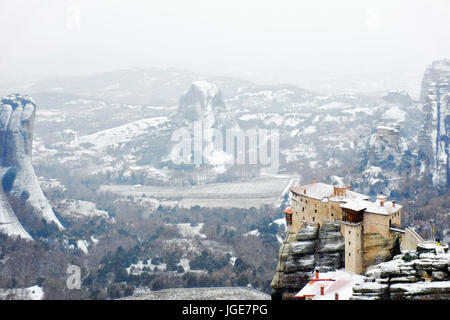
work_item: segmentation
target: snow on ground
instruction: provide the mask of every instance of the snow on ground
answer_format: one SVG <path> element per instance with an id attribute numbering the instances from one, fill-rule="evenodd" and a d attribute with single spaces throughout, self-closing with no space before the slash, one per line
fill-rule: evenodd
<path id="1" fill-rule="evenodd" d="M 242 235 L 245 237 L 249 236 L 249 235 L 258 237 L 259 235 L 260 237 L 260 233 L 258 229 L 254 229 L 256 230 L 253 230 Z"/>
<path id="2" fill-rule="evenodd" d="M 77 240 L 77 246 L 79 250 L 80 250 L 86 254 L 88 254 L 89 253 L 88 248 L 89 245 L 87 241 L 85 240 Z"/>
<path id="3" fill-rule="evenodd" d="M 393 120 L 398 122 L 402 122 L 405 121 L 406 113 L 406 112 L 402 110 L 398 107 L 396 106 L 392 106 L 394 107 L 391 107 L 383 113 L 382 118 L 384 120 Z"/>
<path id="4" fill-rule="evenodd" d="M 280 225 L 284 225 L 286 228 L 286 222 L 285 218 L 279 218 L 281 219 L 277 219 L 272 222 L 274 223 L 280 226 Z"/>
<path id="5" fill-rule="evenodd" d="M 0 300 L 42 300 L 44 296 L 44 292 L 42 287 L 36 285 L 31 287 L 25 288 L 4 289 L 0 289 Z"/>
<path id="6" fill-rule="evenodd" d="M 283 239 L 280 235 L 276 235 L 277 241 L 282 244 L 283 243 Z"/>
<path id="7" fill-rule="evenodd" d="M 93 134 L 88 135 L 80 137 L 73 142 L 79 145 L 80 144 L 87 143 L 95 145 L 96 148 L 103 148 L 114 144 L 132 141 L 136 138 L 149 132 L 149 128 L 157 127 L 169 121 L 168 117 L 162 116 L 164 117 L 154 117 L 140 120 L 136 121 L 123 125 L 113 128 L 100 131 Z"/>
<path id="8" fill-rule="evenodd" d="M 282 197 L 282 193 L 291 182 L 290 177 L 263 176 L 244 182 L 216 183 L 187 187 L 185 186 L 178 187 L 158 186 L 143 186 L 117 185 L 104 185 L 100 187 L 99 192 L 111 192 L 124 197 L 130 196 L 135 197 L 141 197 L 157 199 L 164 206 L 177 205 L 184 207 L 191 207 L 198 205 L 203 207 L 246 208 L 254 207 L 258 208 L 266 204 L 274 204 L 279 202 Z"/>
<path id="9" fill-rule="evenodd" d="M 282 150 L 281 149 L 281 153 L 285 155 L 286 162 L 291 162 L 296 161 L 302 159 L 313 159 L 317 157 L 316 147 L 313 145 L 306 144 L 302 143 L 298 143 L 295 147 L 288 151 Z"/>
<path id="10" fill-rule="evenodd" d="M 24 239 L 31 240 L 32 238 L 19 221 L 16 216 L 4 192 L 0 191 L 0 232 L 4 233 L 10 236 L 16 237 L 19 236 Z"/>
<path id="11" fill-rule="evenodd" d="M 317 108 L 319 110 L 339 110 L 351 108 L 351 105 L 347 104 L 348 103 L 336 102 L 332 102 L 325 104 Z"/>
<path id="12" fill-rule="evenodd" d="M 200 232 L 203 227 L 204 223 L 199 223 L 198 225 L 194 226 L 193 226 L 189 223 L 178 223 L 180 224 L 175 224 L 175 225 L 183 238 L 200 238 L 205 239 L 208 237 Z"/>
<path id="13" fill-rule="evenodd" d="M 264 120 L 264 124 L 269 125 L 273 123 L 274 124 L 279 127 L 283 124 L 284 120 L 284 119 L 281 115 L 277 114 L 271 114 L 268 118 Z"/>
<path id="14" fill-rule="evenodd" d="M 108 212 L 103 210 L 96 209 L 96 204 L 88 201 L 69 199 L 67 200 L 63 200 L 59 205 L 58 209 L 62 214 L 72 216 L 84 217 L 88 217 L 101 216 L 108 217 Z"/>
<path id="15" fill-rule="evenodd" d="M 92 241 L 94 245 L 98 243 L 99 241 L 99 239 L 97 239 L 92 236 L 91 237 L 91 241 Z"/>
<path id="16" fill-rule="evenodd" d="M 208 288 L 182 288 L 166 289 L 154 291 L 144 288 L 136 289 L 132 296 L 123 298 L 125 300 L 270 300 L 270 295 L 264 293 L 254 289 L 241 287 L 212 287 Z"/>
<path id="17" fill-rule="evenodd" d="M 358 113 L 364 113 L 368 115 L 372 115 L 375 113 L 376 109 L 374 108 L 366 108 L 360 107 L 362 108 L 355 108 L 343 110 L 340 112 L 350 114 L 353 116 L 357 115 L 355 114 Z"/>
<path id="18" fill-rule="evenodd" d="M 129 275 L 130 274 L 138 275 L 144 272 L 166 271 L 166 265 L 165 263 L 161 263 L 157 265 L 156 264 L 152 264 L 150 260 L 147 262 L 145 264 L 143 260 L 139 260 L 136 264 L 132 264 L 127 268 L 126 269 Z M 189 270 L 189 268 L 185 268 L 185 270 Z"/>
<path id="19" fill-rule="evenodd" d="M 307 127 L 303 130 L 304 135 L 305 134 L 311 134 L 315 133 L 317 129 L 316 128 L 315 126 L 309 126 Z"/>
<path id="20" fill-rule="evenodd" d="M 285 127 L 298 127 L 300 123 L 304 122 L 304 119 L 298 119 L 290 117 L 285 120 Z"/>

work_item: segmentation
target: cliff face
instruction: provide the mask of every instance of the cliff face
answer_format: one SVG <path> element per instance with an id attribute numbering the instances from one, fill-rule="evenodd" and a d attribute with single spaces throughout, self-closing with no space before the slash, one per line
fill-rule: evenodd
<path id="1" fill-rule="evenodd" d="M 416 149 L 412 142 L 404 138 L 400 133 L 398 124 L 391 126 L 378 126 L 375 133 L 357 142 L 357 151 L 360 161 L 361 176 L 354 179 L 355 186 L 362 192 L 369 195 L 375 195 L 381 193 L 390 196 L 392 190 L 399 190 L 401 179 L 406 176 L 411 177 L 417 177 L 419 174 L 419 169 L 416 164 L 417 160 Z"/>
<path id="2" fill-rule="evenodd" d="M 15 94 L 16 95 L 10 95 L 0 100 L 0 161 L 2 177 L 2 184 L 1 205 L 3 213 L 0 223 L 4 226 L 2 230 L 11 235 L 20 235 L 26 238 L 30 237 L 19 224 L 16 214 L 26 212 L 33 212 L 40 220 L 44 219 L 48 223 L 55 223 L 60 230 L 64 228 L 54 214 L 40 187 L 32 165 L 32 148 L 33 130 L 36 108 L 34 101 L 28 97 Z"/>
<path id="3" fill-rule="evenodd" d="M 278 264 L 275 275 L 271 284 L 273 291 L 272 295 L 274 299 L 290 299 L 313 278 L 313 273 L 317 269 L 321 272 L 333 271 L 344 267 L 344 254 L 345 246 L 344 239 L 340 232 L 340 225 L 334 222 L 325 224 L 319 228 L 316 226 L 306 224 L 296 235 L 290 235 L 292 239 L 288 239 L 280 247 Z"/>
<path id="4" fill-rule="evenodd" d="M 423 111 L 425 115 L 425 122 L 423 127 L 419 134 L 418 142 L 422 160 L 425 171 L 424 173 L 432 177 L 433 185 L 440 189 L 444 189 L 450 187 L 450 151 L 449 147 L 450 141 L 450 59 L 443 59 L 432 63 L 425 72 L 422 83 L 420 101 L 423 106 Z"/>
<path id="5" fill-rule="evenodd" d="M 415 251 L 410 251 L 397 256 L 393 260 L 376 265 L 366 272 L 364 282 L 354 286 L 351 300 L 409 299 L 414 300 L 446 300 L 450 299 L 450 254 L 419 253 Z"/>

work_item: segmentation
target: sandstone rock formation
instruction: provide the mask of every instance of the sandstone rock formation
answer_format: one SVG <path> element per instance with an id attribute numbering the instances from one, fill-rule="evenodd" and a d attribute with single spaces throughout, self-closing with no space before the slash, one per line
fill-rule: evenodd
<path id="1" fill-rule="evenodd" d="M 450 187 L 450 84 L 450 59 L 444 59 L 433 62 L 426 70 L 423 78 L 420 97 L 420 101 L 423 106 L 423 111 L 425 115 L 425 123 L 419 134 L 418 141 L 421 158 L 424 168 L 424 175 L 431 175 L 434 186 L 443 189 Z"/>
<path id="2" fill-rule="evenodd" d="M 173 126 L 172 143 L 169 147 L 167 157 L 162 161 L 168 161 L 177 165 L 182 164 L 202 166 L 201 172 L 192 172 L 192 177 L 205 175 L 205 179 L 212 178 L 218 174 L 224 173 L 234 162 L 234 158 L 225 151 L 225 140 L 226 134 L 225 129 L 230 129 L 236 126 L 236 122 L 232 118 L 231 114 L 223 101 L 221 92 L 215 84 L 203 80 L 193 82 L 189 89 L 180 97 L 179 107 L 176 114 L 172 117 Z M 189 150 L 191 143 L 192 140 L 192 148 Z M 207 181 L 201 181 L 202 184 Z M 185 141 L 189 141 L 187 145 Z"/>
<path id="3" fill-rule="evenodd" d="M 270 286 L 273 288 L 272 298 L 277 299 L 292 299 L 297 292 L 313 278 L 313 274 L 316 269 L 323 272 L 339 269 L 344 267 L 344 254 L 345 246 L 344 239 L 340 232 L 340 225 L 335 222 L 329 222 L 320 227 L 306 224 L 296 235 L 290 236 L 286 240 L 280 247 L 278 263 L 275 275 Z"/>
<path id="4" fill-rule="evenodd" d="M 25 239 L 31 239 L 31 237 L 27 231 L 23 227 L 17 218 L 10 204 L 7 196 L 5 192 L 11 188 L 16 175 L 16 171 L 12 168 L 9 169 L 3 168 L 0 170 L 0 174 L 2 178 L 2 186 L 0 189 L 0 232 L 7 234 L 11 236 L 19 236 Z"/>
<path id="5" fill-rule="evenodd" d="M 22 228 L 18 226 L 17 215 L 31 212 L 36 215 L 40 220 L 44 219 L 48 223 L 55 223 L 60 230 L 64 229 L 51 208 L 40 187 L 32 165 L 32 150 L 33 130 L 36 108 L 34 101 L 30 97 L 13 94 L 1 99 L 0 104 L 0 163 L 2 170 L 2 186 L 4 194 L 0 195 L 1 199 L 2 207 L 6 208 L 1 223 L 16 225 L 16 227 L 10 229 L 7 233 L 13 235 L 20 235 L 26 237 L 30 236 L 23 233 Z M 8 208 L 12 207 L 12 213 Z"/>
<path id="6" fill-rule="evenodd" d="M 396 190 L 400 189 L 399 183 L 402 176 L 417 177 L 419 174 L 419 169 L 416 165 L 416 156 L 414 153 L 415 145 L 400 135 L 399 125 L 391 126 L 379 125 L 376 129 L 375 133 L 365 138 L 360 140 L 356 143 L 358 155 L 360 160 L 360 168 L 362 172 L 361 176 L 354 179 L 353 184 L 362 192 L 369 195 L 374 195 L 382 193 L 387 196 L 391 196 L 391 190 Z"/>
<path id="7" fill-rule="evenodd" d="M 373 300 L 390 299 L 395 300 L 400 299 L 423 300 L 446 300 L 450 299 L 450 254 L 420 253 L 416 251 L 409 251 L 396 256 L 393 260 L 373 266 L 365 275 L 365 282 L 353 286 L 353 294 L 350 300 Z"/>

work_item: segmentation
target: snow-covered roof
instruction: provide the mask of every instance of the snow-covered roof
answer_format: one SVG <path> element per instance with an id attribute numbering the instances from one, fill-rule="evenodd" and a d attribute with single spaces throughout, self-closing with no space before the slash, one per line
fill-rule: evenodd
<path id="1" fill-rule="evenodd" d="M 366 209 L 367 207 L 366 202 L 368 201 L 349 201 L 349 202 L 341 204 L 340 207 L 342 208 L 351 210 L 356 211 L 361 211 Z"/>
<path id="2" fill-rule="evenodd" d="M 377 127 L 377 131 L 378 129 L 392 131 L 397 133 L 400 132 L 396 129 L 392 127 L 384 126 L 380 126 L 382 125 L 378 126 Z"/>
<path id="3" fill-rule="evenodd" d="M 337 292 L 339 300 L 348 300 L 352 294 L 352 289 L 355 284 L 364 282 L 364 277 L 344 270 L 343 268 L 339 270 L 319 274 L 319 279 L 313 279 L 294 296 L 297 298 L 302 298 L 309 297 L 313 300 L 335 300 L 335 295 Z M 321 295 L 320 287 L 324 286 L 324 295 Z"/>
<path id="4" fill-rule="evenodd" d="M 345 190 L 345 197 L 338 197 L 334 195 L 334 185 L 318 182 L 307 185 L 292 187 L 291 191 L 295 193 L 319 200 L 323 200 L 324 198 L 328 198 L 333 201 L 345 201 L 345 199 L 369 199 L 369 197 L 365 195 L 349 190 Z M 304 191 L 306 188 L 306 194 Z"/>
<path id="5" fill-rule="evenodd" d="M 375 202 L 369 201 L 370 197 L 347 189 L 344 192 L 344 196 L 338 196 L 334 195 L 334 185 L 318 182 L 317 182 L 311 184 L 300 186 L 291 187 L 291 191 L 297 194 L 319 200 L 324 203 L 328 201 L 341 202 L 340 207 L 356 211 L 366 210 L 364 212 L 387 215 L 392 214 L 399 211 L 402 207 L 400 204 L 395 204 L 391 201 L 386 201 L 386 196 L 382 199 L 384 203 L 382 207 L 380 200 L 381 196 L 379 196 Z"/>
<path id="6" fill-rule="evenodd" d="M 385 201 L 382 207 L 379 200 L 374 202 L 365 200 L 354 200 L 341 204 L 339 207 L 357 211 L 365 210 L 364 213 L 372 213 L 385 215 L 389 215 L 399 211 L 403 207 L 396 203 L 394 207 L 394 203 L 390 201 Z"/>

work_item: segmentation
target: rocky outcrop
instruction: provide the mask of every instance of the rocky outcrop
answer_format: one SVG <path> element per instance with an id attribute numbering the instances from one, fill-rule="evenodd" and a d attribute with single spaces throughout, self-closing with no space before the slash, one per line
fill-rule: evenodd
<path id="1" fill-rule="evenodd" d="M 295 294 L 311 280 L 316 269 L 321 272 L 325 272 L 335 270 L 344 267 L 344 254 L 345 246 L 344 239 L 340 232 L 340 225 L 335 222 L 325 224 L 319 228 L 318 226 L 305 224 L 304 228 L 300 229 L 296 235 L 291 235 L 281 246 L 279 252 L 278 264 L 275 275 L 270 286 L 273 288 L 272 298 L 276 299 L 292 299 Z"/>
<path id="2" fill-rule="evenodd" d="M 422 164 L 424 168 L 424 175 L 432 177 L 433 185 L 440 189 L 444 189 L 450 187 L 450 92 L 450 59 L 444 59 L 433 62 L 426 70 L 422 82 L 420 99 L 425 117 L 425 122 L 423 127 L 419 134 L 418 141 Z"/>
<path id="3" fill-rule="evenodd" d="M 446 300 L 450 299 L 450 254 L 420 253 L 416 251 L 409 251 L 396 256 L 393 260 L 376 265 L 372 267 L 366 272 L 364 282 L 354 286 L 351 300 L 373 300 L 390 299 L 395 300 L 400 299 L 423 300 Z"/>
<path id="4" fill-rule="evenodd" d="M 214 120 L 219 111 L 225 111 L 226 107 L 223 101 L 221 92 L 216 85 L 207 81 L 195 81 L 190 87 L 180 98 L 178 111 L 178 115 L 181 119 L 185 119 L 190 122 L 194 121 L 203 120 L 210 118 L 214 118 L 209 120 Z"/>
<path id="5" fill-rule="evenodd" d="M 5 225 L 17 226 L 13 228 L 2 228 L 9 234 L 30 237 L 23 233 L 23 228 L 18 226 L 17 214 L 33 213 L 40 220 L 44 220 L 48 223 L 55 223 L 59 229 L 63 229 L 62 225 L 56 217 L 40 187 L 32 165 L 32 150 L 33 130 L 36 108 L 34 101 L 30 97 L 14 94 L 1 99 L 0 102 L 0 160 L 2 176 L 2 188 L 3 193 L 0 198 L 5 201 L 0 201 L 5 213 L 2 219 L 5 221 L 0 221 Z"/>
<path id="6" fill-rule="evenodd" d="M 11 189 L 12 184 L 15 179 L 16 175 L 16 170 L 12 168 L 5 170 L 3 167 L 0 174 L 2 178 L 2 187 L 0 187 L 0 232 L 7 234 L 11 236 L 19 236 L 25 239 L 31 239 L 31 237 L 27 231 L 23 227 L 17 218 L 10 204 L 7 196 L 5 192 Z"/>
<path id="7" fill-rule="evenodd" d="M 172 119 L 173 126 L 172 143 L 169 147 L 167 155 L 162 161 L 177 165 L 190 165 L 198 170 L 190 172 L 191 177 L 194 183 L 202 183 L 213 182 L 216 176 L 223 173 L 234 164 L 234 156 L 225 152 L 225 129 L 233 129 L 240 130 L 228 109 L 223 101 L 221 92 L 215 84 L 203 80 L 193 82 L 189 89 L 181 96 L 177 112 Z"/>
<path id="8" fill-rule="evenodd" d="M 415 151 L 416 147 L 411 142 L 401 136 L 399 124 L 392 126 L 381 125 L 376 128 L 375 133 L 365 138 L 359 139 L 356 143 L 362 174 L 353 181 L 354 187 L 366 194 L 373 195 L 381 193 L 390 196 L 392 190 L 398 190 L 400 181 L 403 176 L 415 177 L 419 175 L 419 170 L 416 165 L 417 157 Z"/>

